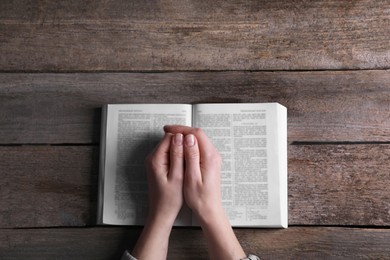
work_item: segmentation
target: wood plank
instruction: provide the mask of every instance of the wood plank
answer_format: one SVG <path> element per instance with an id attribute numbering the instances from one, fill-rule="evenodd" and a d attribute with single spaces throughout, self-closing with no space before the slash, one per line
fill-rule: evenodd
<path id="1" fill-rule="evenodd" d="M 1 229 L 0 236 L 0 258 L 3 259 L 88 259 L 119 259 L 125 248 L 123 245 L 129 243 L 134 244 L 140 232 L 140 228 L 126 230 L 122 228 L 57 228 L 55 229 Z"/>
<path id="2" fill-rule="evenodd" d="M 0 163 L 0 198 L 0 227 L 30 227 L 65 226 L 84 226 L 96 223 L 97 201 L 98 157 L 98 148 L 78 146 L 70 147 L 32 146 L 15 146 L 13 147 L 0 147 L 1 158 Z"/>
<path id="3" fill-rule="evenodd" d="M 173 1 L 131 1 L 122 0 L 85 2 L 81 1 L 48 2 L 15 1 L 5 0 L 0 2 L 0 71 L 103 71 L 210 70 L 306 70 L 351 69 L 381 69 L 390 67 L 390 3 L 386 0 L 339 1 L 335 0 L 321 1 L 227 1 L 223 0 L 190 2 L 177 0 Z"/>
<path id="4" fill-rule="evenodd" d="M 389 162 L 390 156 L 390 145 L 368 145 L 312 145 L 290 146 L 289 153 L 289 224 L 325 225 L 363 225 L 390 226 L 390 221 L 390 166 Z"/>
<path id="5" fill-rule="evenodd" d="M 106 73 L 44 74 L 4 73 L 0 74 L 0 132 L 0 144 L 37 143 L 98 143 L 100 134 L 100 107 L 106 103 L 175 103 L 230 102 L 278 102 L 288 107 L 288 134 L 289 142 L 300 141 L 380 141 L 389 142 L 390 132 L 390 90 L 388 86 L 390 75 L 390 71 L 296 72 L 210 72 L 198 73 L 194 72 L 182 73 Z"/>
<path id="6" fill-rule="evenodd" d="M 390 226 L 390 189 L 390 166 L 387 162 L 390 157 L 390 145 L 307 145 L 301 146 L 289 145 L 289 225 L 343 225 Z M 0 150 L 0 198 L 0 228 L 64 226 L 77 226 L 94 225 L 96 218 L 98 147 L 84 146 L 2 146 Z"/>
<path id="7" fill-rule="evenodd" d="M 390 229 L 372 229 L 324 227 L 291 227 L 283 230 L 245 229 L 236 229 L 235 232 L 245 251 L 259 255 L 263 259 L 387 259 L 390 254 Z M 140 232 L 140 228 L 98 228 L 61 229 L 3 229 L 0 233 L 0 258 L 7 259 L 118 259 L 125 248 L 132 248 Z M 174 229 L 171 236 L 168 252 L 168 259 L 208 259 L 207 250 L 201 229 Z"/>

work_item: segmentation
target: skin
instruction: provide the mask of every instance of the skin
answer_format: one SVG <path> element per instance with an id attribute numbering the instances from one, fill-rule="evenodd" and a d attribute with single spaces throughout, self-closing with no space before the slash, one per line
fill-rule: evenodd
<path id="1" fill-rule="evenodd" d="M 142 233 L 132 253 L 137 259 L 166 259 L 170 232 L 174 221 L 184 201 L 192 210 L 200 222 L 207 243 L 210 259 L 241 259 L 246 257 L 244 252 L 235 235 L 222 206 L 220 184 L 221 157 L 216 149 L 201 129 L 182 126 L 165 126 L 164 130 L 166 134 L 158 146 L 148 157 L 146 162 L 147 166 L 148 181 L 150 189 L 149 200 L 150 212 Z"/>
<path id="2" fill-rule="evenodd" d="M 149 205 L 150 211 L 143 230 L 133 250 L 132 255 L 138 259 L 166 259 L 168 247 L 169 236 L 175 219 L 183 203 L 183 197 L 182 193 L 183 187 L 183 165 L 184 161 L 183 156 L 183 147 L 182 143 L 183 135 L 179 134 L 174 136 L 167 133 L 151 154 L 146 159 L 147 174 L 149 189 Z"/>

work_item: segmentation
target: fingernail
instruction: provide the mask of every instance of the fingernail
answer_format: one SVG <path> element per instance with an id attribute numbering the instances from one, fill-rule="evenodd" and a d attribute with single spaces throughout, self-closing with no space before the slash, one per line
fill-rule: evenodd
<path id="1" fill-rule="evenodd" d="M 175 134 L 174 139 L 174 143 L 177 145 L 182 145 L 183 143 L 183 135 L 181 134 Z"/>
<path id="2" fill-rule="evenodd" d="M 185 144 L 188 146 L 193 146 L 195 142 L 195 140 L 194 135 L 190 134 L 188 135 L 186 135 L 185 138 Z"/>

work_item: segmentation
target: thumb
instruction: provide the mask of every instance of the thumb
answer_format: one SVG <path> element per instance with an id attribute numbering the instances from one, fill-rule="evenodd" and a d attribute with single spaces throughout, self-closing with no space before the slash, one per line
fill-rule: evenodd
<path id="1" fill-rule="evenodd" d="M 200 166 L 200 154 L 198 144 L 195 136 L 191 134 L 189 134 L 184 137 L 184 146 L 185 168 L 185 178 L 188 184 L 199 182 L 203 182 L 202 181 Z"/>

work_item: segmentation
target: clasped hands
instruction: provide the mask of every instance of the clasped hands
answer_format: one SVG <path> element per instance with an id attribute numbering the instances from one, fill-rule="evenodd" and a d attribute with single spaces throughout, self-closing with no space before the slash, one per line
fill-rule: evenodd
<path id="1" fill-rule="evenodd" d="M 164 126 L 165 135 L 160 142 L 146 160 L 147 175 L 149 191 L 149 214 L 142 232 L 133 250 L 132 254 L 138 259 L 166 259 L 168 247 L 169 236 L 174 222 L 184 202 L 189 206 L 199 221 L 204 234 L 211 259 L 244 259 L 245 254 L 234 233 L 222 206 L 220 182 L 221 158 L 217 150 L 201 129 L 184 126 Z"/>
<path id="2" fill-rule="evenodd" d="M 149 218 L 156 220 L 157 217 L 161 223 L 163 220 L 165 224 L 172 225 L 178 214 L 184 202 L 188 205 L 200 220 L 210 217 L 213 214 L 221 214 L 222 207 L 220 185 L 220 178 L 221 158 L 217 150 L 201 129 L 182 126 L 164 126 L 165 134 L 163 138 L 146 160 L 147 175 L 149 186 L 149 205 L 150 207 Z"/>

